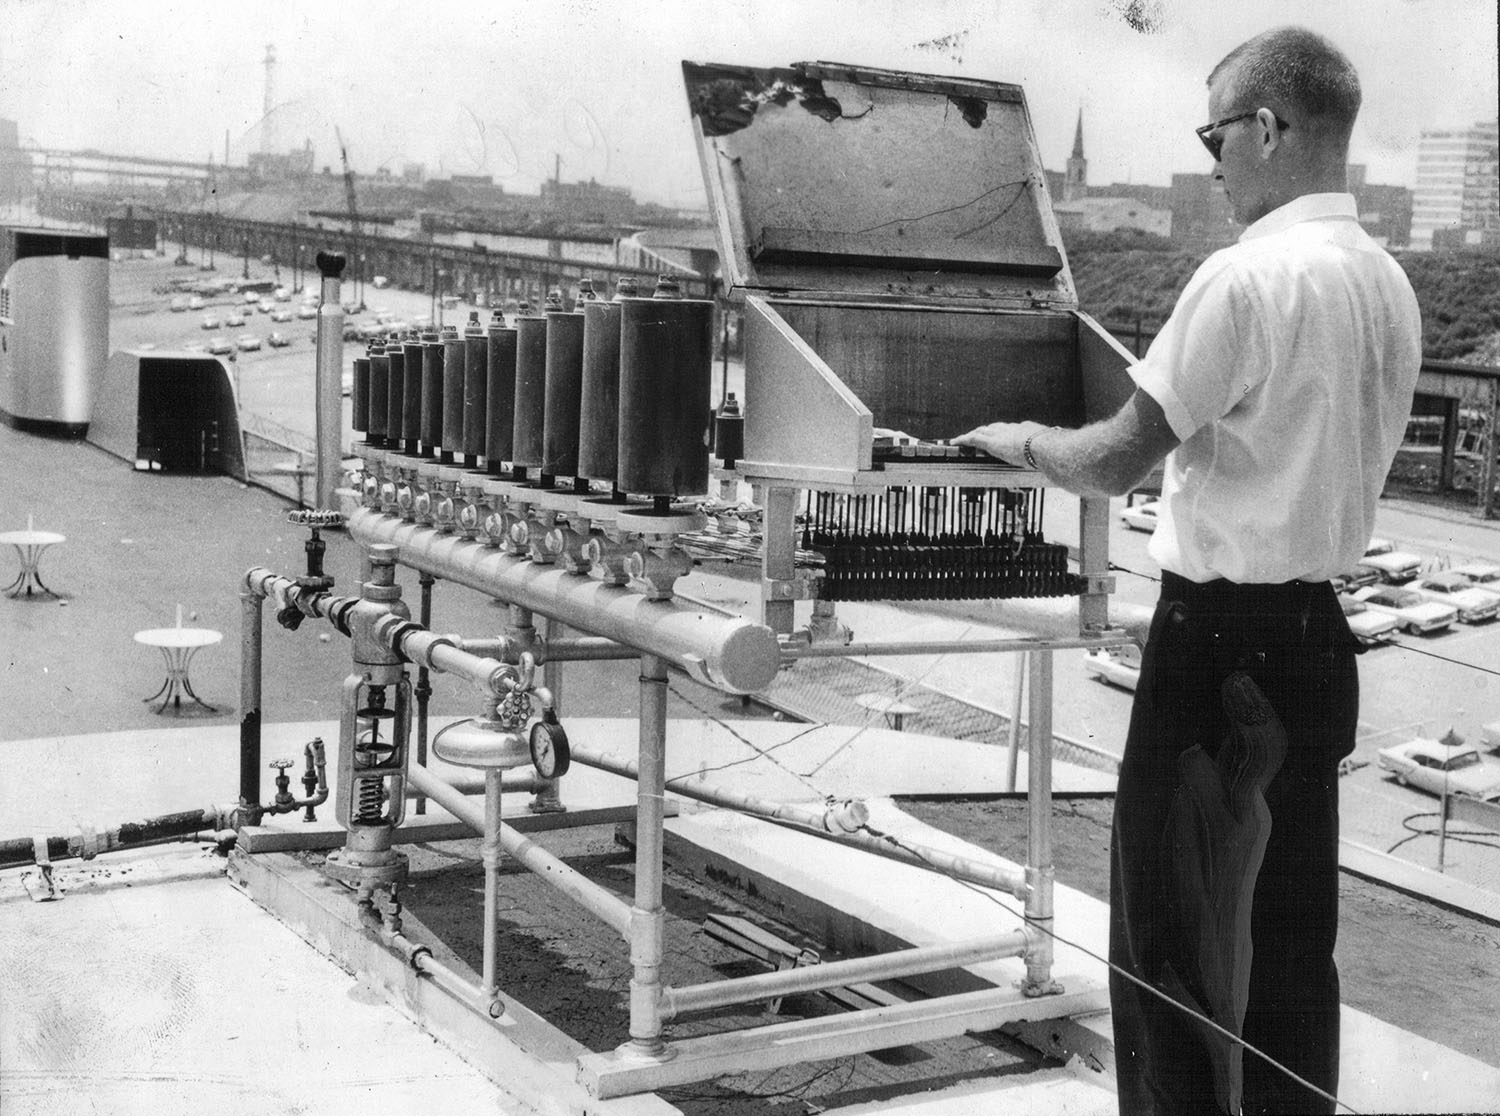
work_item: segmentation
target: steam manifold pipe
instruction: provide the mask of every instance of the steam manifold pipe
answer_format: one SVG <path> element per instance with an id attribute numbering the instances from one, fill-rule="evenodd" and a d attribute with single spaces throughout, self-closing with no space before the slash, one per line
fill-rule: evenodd
<path id="1" fill-rule="evenodd" d="M 347 530 L 360 545 L 395 544 L 403 565 L 554 618 L 573 628 L 598 635 L 662 658 L 700 680 L 730 693 L 756 693 L 768 687 L 780 665 L 780 652 L 774 631 L 762 624 L 693 607 L 677 601 L 653 601 L 630 589 L 608 586 L 588 576 L 510 556 L 478 542 L 397 519 L 346 501 Z"/>

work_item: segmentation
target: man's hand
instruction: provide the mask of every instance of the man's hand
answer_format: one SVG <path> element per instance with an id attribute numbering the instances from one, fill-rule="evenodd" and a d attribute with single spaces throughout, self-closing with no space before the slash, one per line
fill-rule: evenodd
<path id="1" fill-rule="evenodd" d="M 952 439 L 955 444 L 972 446 L 994 457 L 1013 465 L 1024 466 L 1023 447 L 1027 438 L 1048 428 L 1044 424 L 1028 421 L 1019 423 L 993 423 L 985 425 Z"/>

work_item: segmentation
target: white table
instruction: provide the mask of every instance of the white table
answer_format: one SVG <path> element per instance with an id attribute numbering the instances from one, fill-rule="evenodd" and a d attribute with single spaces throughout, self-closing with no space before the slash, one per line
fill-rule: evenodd
<path id="1" fill-rule="evenodd" d="M 862 693 L 854 699 L 857 704 L 871 711 L 881 713 L 885 716 L 888 726 L 897 731 L 902 731 L 905 717 L 919 712 L 919 709 L 895 697 L 877 693 Z"/>
<path id="2" fill-rule="evenodd" d="M 219 643 L 222 639 L 222 633 L 211 629 L 187 628 L 180 626 L 143 630 L 134 634 L 134 640 L 144 645 L 157 647 L 161 651 L 166 662 L 167 675 L 160 689 L 142 700 L 148 703 L 160 698 L 162 702 L 152 711 L 160 714 L 170 704 L 180 711 L 182 694 L 206 710 L 217 712 L 216 708 L 201 700 L 193 690 L 187 673 L 191 659 L 200 648 Z"/>
<path id="3" fill-rule="evenodd" d="M 41 555 L 47 547 L 65 542 L 65 536 L 53 532 L 34 530 L 29 525 L 27 529 L 0 533 L 0 545 L 9 545 L 15 548 L 20 559 L 21 569 L 15 580 L 3 589 L 4 594 L 13 598 L 24 594 L 29 597 L 37 590 L 48 596 L 60 597 L 40 580 L 38 567 Z"/>

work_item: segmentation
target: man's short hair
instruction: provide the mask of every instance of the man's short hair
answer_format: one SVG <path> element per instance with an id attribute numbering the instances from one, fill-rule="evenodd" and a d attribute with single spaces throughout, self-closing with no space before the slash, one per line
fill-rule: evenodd
<path id="1" fill-rule="evenodd" d="M 1215 68 L 1207 81 L 1211 87 L 1219 77 L 1228 79 L 1234 109 L 1264 106 L 1281 109 L 1292 116 L 1316 120 L 1345 136 L 1352 128 L 1362 100 L 1358 75 L 1347 57 L 1327 39 L 1304 28 L 1289 26 L 1266 31 L 1235 48 Z"/>

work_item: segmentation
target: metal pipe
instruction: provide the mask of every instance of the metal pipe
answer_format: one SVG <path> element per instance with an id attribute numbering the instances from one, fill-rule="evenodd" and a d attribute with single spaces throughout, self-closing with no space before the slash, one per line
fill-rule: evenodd
<path id="1" fill-rule="evenodd" d="M 1024 899 L 1028 890 L 1023 869 L 984 863 L 908 841 L 897 844 L 859 828 L 863 823 L 863 804 L 856 800 L 830 808 L 775 802 L 717 784 L 704 783 L 695 774 L 666 779 L 664 788 L 680 796 L 799 827 L 823 839 L 854 846 L 881 857 L 938 871 L 953 878 L 1006 892 Z M 638 777 L 635 762 L 576 743 L 571 746 L 572 761 L 633 779 Z"/>
<path id="2" fill-rule="evenodd" d="M 503 681 L 514 673 L 511 667 L 497 660 L 474 655 L 455 647 L 453 637 L 438 635 L 396 614 L 388 614 L 372 624 L 371 635 L 384 646 L 415 664 L 459 676 L 492 693 L 503 693 Z M 332 621 L 360 603 L 358 598 L 342 597 L 326 592 L 309 593 L 298 586 L 296 580 L 256 567 L 246 573 L 245 582 L 249 592 L 263 598 L 280 593 L 306 614 Z"/>
<path id="3" fill-rule="evenodd" d="M 351 536 L 363 545 L 391 542 L 399 547 L 402 564 L 555 618 L 573 628 L 603 636 L 663 658 L 702 681 L 731 693 L 756 693 L 770 684 L 780 666 L 780 653 L 771 629 L 747 619 L 716 616 L 673 601 L 652 601 L 636 591 L 606 585 L 594 579 L 508 555 L 455 535 L 447 535 L 363 508 L 351 499 L 345 509 Z"/>
<path id="4" fill-rule="evenodd" d="M 667 666 L 659 656 L 643 655 L 640 664 L 639 735 L 638 754 L 636 840 L 636 888 L 629 935 L 631 961 L 629 1046 L 636 1055 L 659 1057 L 664 1055 L 661 970 L 665 945 L 665 910 L 663 905 L 664 855 L 665 755 L 667 712 Z"/>
<path id="5" fill-rule="evenodd" d="M 894 951 L 867 957 L 830 962 L 677 988 L 662 989 L 662 1014 L 669 1019 L 683 1014 L 808 991 L 873 981 L 890 980 L 1021 955 L 1027 948 L 1030 935 L 1022 928 L 997 936 Z"/>
<path id="6" fill-rule="evenodd" d="M 1018 758 L 1025 684 L 1030 660 L 1030 653 L 1024 652 L 1016 656 L 1016 665 L 1013 700 L 1007 734 L 1006 790 L 1013 793 L 1016 789 L 1018 770 Z"/>
<path id="7" fill-rule="evenodd" d="M 1054 876 L 1051 829 L 1052 801 L 1052 678 L 1053 657 L 1050 651 L 1037 651 L 1030 654 L 1028 754 L 1028 844 L 1026 877 L 1029 888 L 1024 900 L 1024 911 L 1028 926 L 1040 928 L 1026 953 L 1026 979 L 1022 990 L 1029 996 L 1043 995 L 1055 990 L 1051 972 L 1054 951 L 1050 932 L 1053 919 L 1053 888 Z"/>
<path id="8" fill-rule="evenodd" d="M 482 936 L 483 947 L 482 980 L 483 993 L 493 999 L 498 995 L 499 909 L 499 884 L 501 853 L 500 832 L 502 825 L 502 803 L 501 768 L 486 768 L 485 775 L 484 834 L 481 851 L 485 877 Z"/>
<path id="9" fill-rule="evenodd" d="M 386 947 L 397 951 L 412 968 L 431 979 L 462 1002 L 493 1017 L 503 1013 L 496 1010 L 500 1002 L 497 996 L 487 996 L 484 990 L 452 968 L 436 959 L 428 947 L 409 938 L 401 930 L 389 928 L 370 904 L 360 904 L 359 911 L 361 920 Z"/>
<path id="10" fill-rule="evenodd" d="M 454 646 L 451 638 L 408 625 L 398 620 L 377 625 L 377 636 L 390 639 L 395 650 L 414 663 L 463 678 L 493 693 L 502 693 L 502 679 L 514 676 L 514 671 L 506 664 L 496 659 L 478 656 Z"/>
<path id="11" fill-rule="evenodd" d="M 259 806 L 261 766 L 261 701 L 262 679 L 262 596 L 246 585 L 241 591 L 241 647 L 240 680 L 241 695 L 239 793 L 241 809 Z"/>
<path id="12" fill-rule="evenodd" d="M 615 894 L 595 883 L 508 825 L 501 825 L 499 833 L 503 850 L 596 916 L 628 940 L 631 932 L 632 916 L 630 907 Z M 476 832 L 482 834 L 484 830 L 484 811 L 444 781 L 423 768 L 414 767 L 408 770 L 408 781 L 422 793 Z"/>
<path id="13" fill-rule="evenodd" d="M 316 381 L 315 416 L 317 453 L 315 498 L 317 507 L 330 509 L 336 506 L 335 491 L 339 485 L 342 459 L 341 451 L 343 326 L 344 315 L 340 299 L 340 280 L 345 264 L 344 256 L 336 253 L 319 252 L 316 258 L 321 275 L 321 300 L 318 311 L 316 334 Z"/>
<path id="14" fill-rule="evenodd" d="M 226 805 L 203 808 L 122 823 L 100 830 L 82 825 L 75 835 L 24 837 L 0 841 L 0 869 L 36 863 L 47 864 L 54 860 L 77 858 L 89 860 L 104 852 L 194 838 L 201 830 L 217 831 L 230 828 L 230 818 L 237 810 Z"/>
<path id="15" fill-rule="evenodd" d="M 460 794 L 469 795 L 483 794 L 486 788 L 486 781 L 483 772 L 469 769 L 459 769 L 439 774 L 428 769 L 429 775 L 438 779 Z M 508 793 L 535 791 L 541 780 L 533 768 L 523 767 L 505 770 L 502 774 L 502 790 Z M 409 798 L 421 798 L 420 793 L 408 783 L 404 791 Z"/>
<path id="16" fill-rule="evenodd" d="M 429 719 L 429 701 L 432 690 L 429 667 L 423 663 L 418 670 L 417 685 L 415 689 L 417 730 L 416 759 L 419 765 L 425 766 L 427 762 Z M 431 630 L 432 595 L 434 579 L 429 576 L 421 576 L 419 580 L 420 591 L 419 610 L 419 621 L 424 629 Z M 414 803 L 415 813 L 423 816 L 426 811 L 426 800 L 419 796 Z"/>
<path id="17" fill-rule="evenodd" d="M 781 654 L 788 659 L 846 657 L 855 656 L 907 655 L 962 653 L 1028 652 L 1044 649 L 1099 649 L 1117 647 L 1133 641 L 1122 632 L 1117 634 L 1063 637 L 1037 636 L 1003 639 L 855 642 L 844 644 L 810 644 L 783 643 Z"/>
<path id="18" fill-rule="evenodd" d="M 509 663 L 517 662 L 521 651 L 530 651 L 538 663 L 580 661 L 606 661 L 638 659 L 640 651 L 602 637 L 537 638 L 525 643 L 506 636 L 499 637 L 458 638 L 454 641 L 458 647 L 473 654 L 496 658 Z"/>

